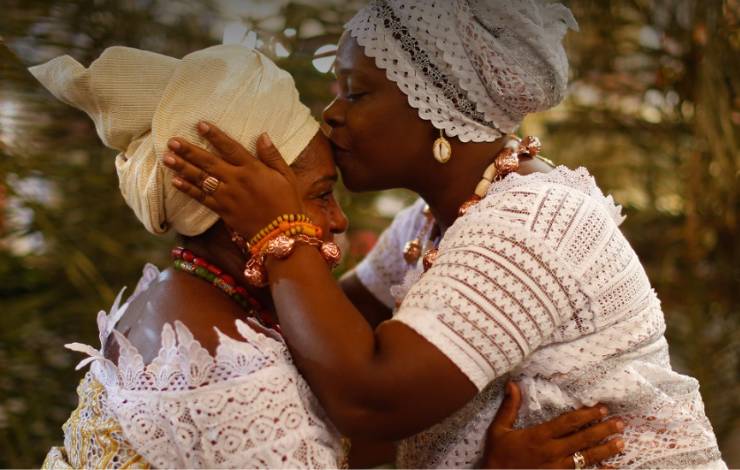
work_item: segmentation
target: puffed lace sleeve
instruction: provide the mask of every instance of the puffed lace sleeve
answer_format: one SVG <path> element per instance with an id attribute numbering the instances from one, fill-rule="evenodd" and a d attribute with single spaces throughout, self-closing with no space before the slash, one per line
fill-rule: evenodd
<path id="1" fill-rule="evenodd" d="M 436 263 L 411 287 L 393 319 L 403 322 L 428 340 L 453 361 L 480 390 L 493 380 L 514 369 L 537 348 L 553 341 L 588 315 L 588 298 L 581 289 L 577 279 L 577 267 L 562 256 L 561 246 L 567 229 L 582 223 L 583 208 L 588 205 L 588 196 L 582 192 L 560 185 L 543 183 L 522 186 L 497 194 L 490 194 L 450 228 L 441 242 Z"/>
<path id="2" fill-rule="evenodd" d="M 396 216 L 391 224 L 381 235 L 377 243 L 364 259 L 355 267 L 355 273 L 360 281 L 377 299 L 390 308 L 394 308 L 395 304 L 394 298 L 391 294 L 391 287 L 401 283 L 409 266 L 403 257 L 403 249 L 406 243 L 417 236 L 422 228 L 425 220 L 422 213 L 425 203 L 421 198 L 412 205 L 404 209 Z"/>

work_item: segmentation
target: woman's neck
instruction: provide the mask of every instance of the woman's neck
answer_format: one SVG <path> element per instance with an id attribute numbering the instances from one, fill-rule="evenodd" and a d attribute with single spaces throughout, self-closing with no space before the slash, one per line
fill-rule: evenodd
<path id="1" fill-rule="evenodd" d="M 468 143 L 463 144 L 456 139 L 452 142 L 452 158 L 441 168 L 429 168 L 424 174 L 423 181 L 418 181 L 418 188 L 412 188 L 426 201 L 443 234 L 454 222 L 458 216 L 458 208 L 473 195 L 476 186 L 480 181 L 487 166 L 491 164 L 495 156 L 503 147 L 506 139 L 502 138 L 494 142 Z"/>
<path id="2" fill-rule="evenodd" d="M 225 224 L 219 220 L 216 224 L 204 233 L 194 237 L 182 237 L 182 246 L 192 251 L 195 255 L 203 258 L 234 278 L 238 284 L 243 285 L 252 297 L 259 301 L 264 308 L 273 311 L 273 305 L 268 290 L 254 288 L 245 284 L 243 273 L 247 259 L 235 243 L 231 242 L 231 235 Z"/>

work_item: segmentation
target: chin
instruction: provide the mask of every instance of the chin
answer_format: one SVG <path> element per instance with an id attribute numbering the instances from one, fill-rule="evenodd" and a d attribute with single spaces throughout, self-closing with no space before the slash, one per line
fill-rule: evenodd
<path id="1" fill-rule="evenodd" d="M 342 181 L 347 189 L 353 192 L 358 192 L 369 191 L 364 183 L 361 178 L 357 178 L 353 177 L 351 172 L 341 171 Z"/>
<path id="2" fill-rule="evenodd" d="M 360 192 L 375 191 L 380 189 L 377 184 L 374 184 L 368 174 L 356 168 L 344 168 L 340 165 L 338 165 L 342 178 L 343 183 L 347 189 L 353 192 Z"/>
<path id="3" fill-rule="evenodd" d="M 382 169 L 375 168 L 371 165 L 362 165 L 361 162 L 351 156 L 339 155 L 335 160 L 337 167 L 342 175 L 342 181 L 348 190 L 355 192 L 363 192 L 384 190 L 394 188 L 387 183 L 393 179 Z"/>

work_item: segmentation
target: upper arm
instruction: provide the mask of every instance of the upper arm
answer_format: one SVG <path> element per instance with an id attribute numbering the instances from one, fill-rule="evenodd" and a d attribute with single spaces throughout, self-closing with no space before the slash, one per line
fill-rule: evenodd
<path id="1" fill-rule="evenodd" d="M 407 325 L 429 341 L 453 361 L 481 391 L 493 380 L 504 375 L 519 365 L 536 349 L 553 340 L 564 323 L 578 313 L 588 301 L 570 264 L 564 260 L 544 237 L 530 229 L 529 220 L 521 215 L 526 205 L 520 204 L 513 216 L 503 215 L 500 207 L 491 210 L 483 208 L 458 221 L 445 235 L 436 262 L 409 291 L 393 318 Z M 538 199 L 532 197 L 527 204 L 538 208 Z M 536 211 L 529 211 L 529 218 L 537 217 Z"/>
<path id="2" fill-rule="evenodd" d="M 458 226 L 447 235 L 434 265 L 411 288 L 391 321 L 382 324 L 375 330 L 376 352 L 372 377 L 361 377 L 358 383 L 368 407 L 346 421 L 368 433 L 386 433 L 398 438 L 421 431 L 457 410 L 492 381 L 517 367 L 534 350 L 549 341 L 565 318 L 577 310 L 582 296 L 568 266 L 562 263 L 554 251 L 531 233 L 499 220 L 484 218 Z"/>
<path id="3" fill-rule="evenodd" d="M 390 319 L 392 312 L 390 308 L 383 303 L 369 291 L 357 276 L 356 272 L 353 270 L 346 273 L 340 280 L 340 285 L 345 295 L 362 314 L 371 326 L 373 328 L 377 327 L 381 322 Z"/>

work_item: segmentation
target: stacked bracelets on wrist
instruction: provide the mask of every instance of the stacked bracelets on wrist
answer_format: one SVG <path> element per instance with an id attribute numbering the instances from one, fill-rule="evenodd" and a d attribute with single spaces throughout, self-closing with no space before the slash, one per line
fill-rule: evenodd
<path id="1" fill-rule="evenodd" d="M 338 264 L 341 254 L 337 245 L 332 242 L 323 242 L 321 238 L 323 234 L 321 228 L 311 223 L 309 218 L 302 214 L 287 214 L 278 217 L 255 235 L 247 244 L 244 238 L 236 233 L 232 233 L 232 239 L 244 252 L 248 251 L 251 256 L 245 267 L 244 275 L 249 284 L 256 287 L 262 287 L 267 285 L 267 273 L 264 265 L 267 257 L 272 256 L 278 259 L 286 259 L 292 254 L 297 243 L 302 243 L 317 248 L 329 266 L 333 268 Z"/>
<path id="2" fill-rule="evenodd" d="M 254 246 L 262 240 L 268 238 L 277 231 L 283 232 L 287 232 L 298 229 L 305 225 L 309 225 L 318 228 L 314 225 L 312 225 L 310 219 L 305 214 L 285 214 L 278 217 L 265 227 L 258 232 L 249 242 L 249 246 Z M 313 236 L 321 236 L 319 234 Z"/>

